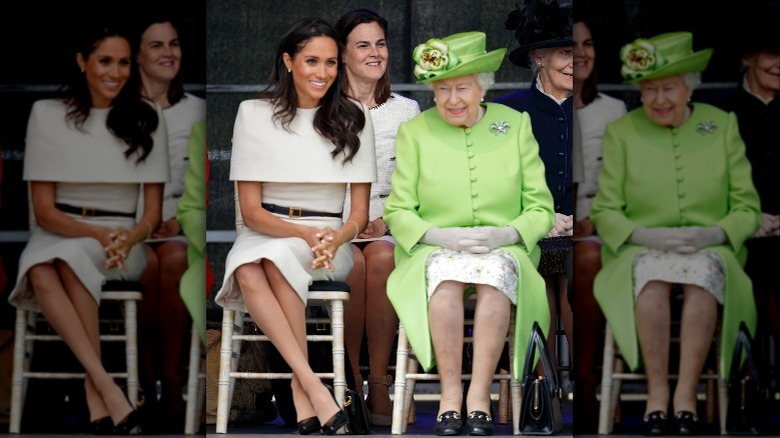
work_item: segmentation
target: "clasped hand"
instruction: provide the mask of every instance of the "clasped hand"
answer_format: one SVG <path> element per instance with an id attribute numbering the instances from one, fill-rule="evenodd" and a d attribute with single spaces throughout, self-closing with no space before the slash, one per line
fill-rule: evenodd
<path id="1" fill-rule="evenodd" d="M 481 254 L 487 253 L 496 248 L 516 243 L 520 238 L 519 233 L 511 226 L 500 227 L 488 226 L 483 227 L 454 227 L 444 228 L 432 227 L 425 234 L 421 240 L 421 242 L 439 246 L 448 249 L 464 253 Z"/>
<path id="2" fill-rule="evenodd" d="M 572 236 L 573 232 L 574 225 L 573 220 L 573 215 L 566 215 L 559 213 L 555 213 L 556 217 L 555 224 L 552 230 L 548 233 L 546 237 Z"/>
<path id="3" fill-rule="evenodd" d="M 760 227 L 755 234 L 754 237 L 780 236 L 780 215 L 774 215 L 766 213 L 762 213 L 762 223 Z"/>
<path id="4" fill-rule="evenodd" d="M 107 255 L 107 259 L 104 266 L 108 269 L 118 268 L 127 271 L 127 267 L 125 261 L 133 245 L 128 239 L 128 230 L 123 227 L 119 227 L 108 231 L 108 233 L 104 234 L 105 238 L 101 240 Z"/>
<path id="5" fill-rule="evenodd" d="M 316 269 L 324 268 L 332 272 L 336 269 L 331 262 L 335 257 L 338 248 L 341 244 L 335 237 L 335 230 L 329 227 L 319 229 L 312 227 L 308 227 L 306 240 L 314 254 L 314 259 L 310 267 Z"/>
<path id="6" fill-rule="evenodd" d="M 659 250 L 687 254 L 694 253 L 704 248 L 722 243 L 726 240 L 726 235 L 722 228 L 717 226 L 707 227 L 691 226 L 693 227 L 669 227 L 639 228 L 634 231 L 629 239 L 630 242 L 642 245 Z"/>

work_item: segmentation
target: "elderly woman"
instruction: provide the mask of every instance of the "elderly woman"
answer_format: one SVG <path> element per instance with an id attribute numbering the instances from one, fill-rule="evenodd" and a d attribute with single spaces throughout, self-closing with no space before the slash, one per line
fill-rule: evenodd
<path id="1" fill-rule="evenodd" d="M 561 314 L 570 351 L 572 346 L 573 317 L 568 296 L 569 286 L 567 265 L 571 264 L 574 201 L 573 194 L 573 96 L 573 44 L 572 33 L 573 9 L 569 1 L 565 7 L 554 0 L 525 0 L 523 8 L 513 10 L 508 16 L 505 27 L 515 31 L 515 36 L 520 46 L 509 54 L 508 59 L 517 66 L 531 70 L 534 78 L 530 87 L 499 98 L 495 101 L 530 115 L 534 135 L 539 144 L 540 155 L 545 167 L 546 180 L 553 197 L 556 217 L 555 226 L 539 244 L 542 254 L 539 269 L 546 282 L 547 294 L 550 305 L 551 323 L 555 322 L 556 314 Z M 548 339 L 551 352 L 555 358 L 555 335 Z"/>
<path id="2" fill-rule="evenodd" d="M 414 51 L 416 77 L 434 90 L 436 106 L 400 126 L 396 146 L 396 168 L 391 179 L 392 191 L 385 204 L 384 217 L 397 241 L 395 250 L 396 268 L 388 279 L 387 293 L 406 330 L 418 359 L 426 372 L 436 364 L 441 378 L 441 398 L 435 430 L 436 435 L 457 435 L 461 433 L 461 366 L 463 345 L 464 297 L 476 291 L 472 379 L 465 404 L 469 413 L 465 428 L 470 435 L 492 435 L 489 390 L 508 328 L 511 305 L 517 303 L 515 371 L 524 361 L 524 353 L 535 319 L 545 328 L 549 323 L 544 282 L 536 268 L 541 254 L 536 244 L 554 225 L 552 198 L 544 178 L 544 169 L 528 116 L 499 104 L 481 103 L 505 54 L 505 48 L 486 53 L 484 32 L 464 32 L 418 45 Z"/>
<path id="3" fill-rule="evenodd" d="M 642 106 L 607 126 L 603 142 L 603 169 L 599 177 L 598 192 L 592 203 L 591 218 L 603 240 L 603 267 L 595 279 L 594 292 L 630 368 L 636 370 L 643 359 L 648 381 L 648 396 L 644 421 L 646 435 L 693 434 L 697 431 L 696 388 L 717 322 L 718 304 L 724 305 L 720 373 L 729 376 L 729 363 L 740 321 L 745 321 L 752 332 L 755 328 L 756 314 L 750 281 L 743 270 L 746 253 L 744 243 L 758 228 L 761 222 L 758 196 L 751 180 L 751 170 L 734 116 L 709 105 L 689 102 L 713 50 L 692 51 L 692 33 L 673 32 L 635 41 L 621 49 L 622 75 L 626 81 L 635 84 L 641 92 Z M 667 420 L 669 397 L 668 370 L 670 335 L 670 293 L 679 286 L 683 294 L 680 339 L 679 377 L 672 402 L 675 422 Z"/>

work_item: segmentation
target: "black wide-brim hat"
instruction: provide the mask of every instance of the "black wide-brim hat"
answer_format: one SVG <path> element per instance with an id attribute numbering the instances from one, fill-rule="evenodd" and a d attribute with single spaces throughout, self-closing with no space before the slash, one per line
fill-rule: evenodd
<path id="1" fill-rule="evenodd" d="M 516 9 L 510 12 L 505 23 L 506 30 L 515 30 L 515 38 L 521 46 L 511 52 L 508 57 L 512 63 L 524 68 L 530 68 L 529 52 L 537 49 L 572 46 L 573 42 L 572 30 L 573 26 L 573 9 L 569 7 L 561 7 L 557 0 L 553 0 L 548 3 L 543 0 L 525 0 L 523 8 Z"/>

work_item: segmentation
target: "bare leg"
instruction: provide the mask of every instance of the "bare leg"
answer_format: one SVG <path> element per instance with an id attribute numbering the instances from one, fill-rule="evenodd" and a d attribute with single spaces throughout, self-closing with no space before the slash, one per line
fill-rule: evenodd
<path id="1" fill-rule="evenodd" d="M 596 274 L 601 269 L 600 244 L 590 241 L 581 241 L 574 244 L 573 254 L 574 260 L 574 301 L 573 306 L 577 308 L 577 315 L 574 319 L 574 334 L 573 367 L 576 385 L 575 403 L 575 428 L 583 433 L 595 433 L 598 415 L 598 404 L 596 396 L 597 376 L 596 369 L 602 358 L 604 319 L 603 313 L 593 293 L 593 282 Z"/>
<path id="2" fill-rule="evenodd" d="M 330 394 L 309 366 L 306 349 L 300 346 L 305 343 L 305 335 L 302 343 L 299 333 L 301 329 L 305 330 L 305 306 L 296 293 L 289 285 L 281 286 L 278 278 L 270 279 L 281 275 L 271 262 L 265 260 L 260 264 L 251 263 L 240 266 L 234 273 L 240 286 L 245 303 L 253 320 L 268 337 L 291 368 L 294 375 L 292 385 L 294 401 L 299 419 L 310 417 L 315 411 L 321 423 L 327 422 L 339 409 Z"/>
<path id="3" fill-rule="evenodd" d="M 98 305 L 89 293 L 83 289 L 83 285 L 68 264 L 60 260 L 56 260 L 54 265 L 65 287 L 65 291 L 76 309 L 86 332 L 87 336 L 98 356 L 100 356 L 100 340 L 98 310 Z M 86 399 L 90 415 L 90 422 L 109 415 L 108 410 L 100 394 L 95 387 L 91 377 L 87 375 L 85 379 L 85 387 Z"/>
<path id="4" fill-rule="evenodd" d="M 386 294 L 386 286 L 387 280 L 394 267 L 393 244 L 389 242 L 380 240 L 369 244 L 365 249 L 367 272 L 367 301 L 371 305 L 366 307 L 366 328 L 369 351 L 370 376 L 386 376 L 398 324 L 398 319 L 394 309 Z M 383 384 L 369 384 L 369 403 L 373 413 L 388 415 L 392 415 L 392 404 L 389 397 L 388 387 Z"/>
<path id="5" fill-rule="evenodd" d="M 669 282 L 653 281 L 647 284 L 639 295 L 636 301 L 636 319 L 638 336 L 648 384 L 648 399 L 645 414 L 655 411 L 667 412 L 669 400 L 668 365 L 669 358 L 670 330 L 671 319 L 669 298 L 671 289 Z"/>
<path id="6" fill-rule="evenodd" d="M 75 288 L 66 292 L 65 287 L 55 267 L 51 264 L 40 264 L 32 267 L 28 274 L 43 314 L 49 323 L 62 338 L 85 369 L 86 373 L 90 376 L 92 383 L 100 394 L 115 424 L 122 422 L 133 409 L 124 394 L 105 370 L 98 354 L 89 338 L 88 331 L 81 322 L 82 318 L 77 311 L 82 310 L 74 306 L 69 296 L 77 296 L 80 292 Z M 78 297 L 79 304 L 83 302 L 83 297 Z M 82 293 L 89 294 L 82 286 Z"/>
<path id="7" fill-rule="evenodd" d="M 571 358 L 573 354 L 573 315 L 571 306 L 568 297 L 568 279 L 566 274 L 557 275 L 560 312 L 569 351 L 569 357 Z"/>
<path id="8" fill-rule="evenodd" d="M 188 267 L 187 254 L 187 245 L 178 241 L 170 241 L 161 245 L 157 250 L 160 268 L 160 307 L 158 311 L 161 328 L 159 335 L 162 343 L 162 388 L 161 399 L 165 408 L 173 413 L 182 415 L 182 423 L 185 404 L 182 395 L 185 377 L 181 371 L 182 363 L 189 346 L 191 319 L 187 309 L 181 297 L 179 285 L 181 277 Z"/>
<path id="9" fill-rule="evenodd" d="M 159 334 L 161 330 L 160 325 L 161 316 L 159 311 L 160 307 L 160 294 L 159 281 L 160 277 L 157 254 L 150 245 L 144 243 L 147 263 L 146 267 L 139 281 L 143 288 L 143 298 L 138 304 L 138 340 L 140 369 L 139 377 L 144 396 L 145 408 L 157 402 L 157 391 L 156 382 L 161 378 L 162 365 L 159 359 L 163 353 Z"/>
<path id="10" fill-rule="evenodd" d="M 557 363 L 557 359 L 556 340 L 558 305 L 557 301 L 558 293 L 556 289 L 558 284 L 558 280 L 557 276 L 544 276 L 550 312 L 550 325 L 548 333 L 547 341 L 550 353 L 550 358 L 553 363 Z M 545 370 L 538 364 L 537 368 L 540 374 L 543 375 Z"/>
<path id="11" fill-rule="evenodd" d="M 438 416 L 447 411 L 461 412 L 462 398 L 461 374 L 462 370 L 463 335 L 464 313 L 463 296 L 465 284 L 453 281 L 445 281 L 440 283 L 430 300 L 428 305 L 429 321 L 432 342 L 436 359 L 436 365 L 440 375 L 441 397 Z"/>
<path id="12" fill-rule="evenodd" d="M 354 262 L 353 269 L 347 279 L 350 289 L 350 298 L 344 306 L 345 330 L 345 346 L 348 354 L 353 375 L 359 374 L 359 369 L 360 349 L 363 337 L 366 311 L 366 264 L 364 256 L 360 249 L 356 246 L 352 244 Z M 359 386 L 361 382 L 356 382 Z"/>
<path id="13" fill-rule="evenodd" d="M 480 411 L 490 414 L 490 388 L 497 365 L 499 359 L 506 341 L 510 316 L 511 302 L 507 296 L 493 287 L 485 285 L 477 285 L 477 303 L 475 311 L 474 336 L 473 346 L 474 356 L 472 371 L 472 378 L 467 397 L 467 412 Z"/>
<path id="14" fill-rule="evenodd" d="M 712 344 L 712 340 L 717 320 L 717 300 L 708 292 L 702 288 L 694 285 L 684 285 L 684 298 L 681 321 L 679 379 L 674 394 L 673 404 L 675 413 L 683 410 L 696 413 L 696 390 L 703 365 Z"/>

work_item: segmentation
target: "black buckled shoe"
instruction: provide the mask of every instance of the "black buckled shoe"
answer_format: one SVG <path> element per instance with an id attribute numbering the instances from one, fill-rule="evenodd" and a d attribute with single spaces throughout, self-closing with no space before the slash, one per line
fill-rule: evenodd
<path id="1" fill-rule="evenodd" d="M 466 430 L 468 435 L 485 436 L 492 436 L 494 432 L 494 426 L 492 422 L 492 419 L 489 414 L 481 411 L 472 411 L 468 416 L 466 422 Z"/>
<path id="2" fill-rule="evenodd" d="M 460 435 L 462 431 L 463 423 L 459 413 L 455 411 L 446 411 L 437 417 L 436 424 L 434 430 L 435 434 L 439 436 L 455 436 Z"/>
<path id="3" fill-rule="evenodd" d="M 675 420 L 676 432 L 677 435 L 698 435 L 698 418 L 695 413 L 688 411 L 678 411 L 675 416 Z"/>
<path id="4" fill-rule="evenodd" d="M 644 431 L 644 435 L 653 436 L 658 436 L 669 435 L 669 421 L 665 412 L 659 410 L 657 411 L 653 411 L 646 415 L 643 421 Z"/>
<path id="5" fill-rule="evenodd" d="M 321 430 L 321 426 L 317 417 L 313 416 L 297 422 L 297 428 L 299 435 L 308 435 Z"/>

